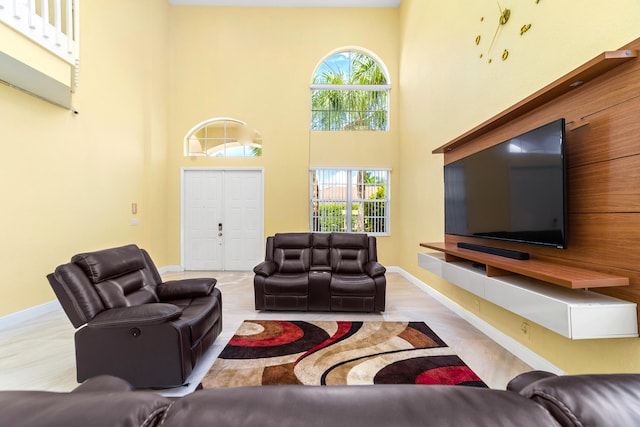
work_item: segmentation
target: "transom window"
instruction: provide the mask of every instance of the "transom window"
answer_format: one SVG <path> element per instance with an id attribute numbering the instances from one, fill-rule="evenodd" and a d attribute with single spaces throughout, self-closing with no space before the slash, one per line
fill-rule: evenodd
<path id="1" fill-rule="evenodd" d="M 322 131 L 386 131 L 388 127 L 388 111 L 390 86 L 388 75 L 382 63 L 368 54 L 353 50 L 346 50 L 334 54 L 326 58 L 315 70 L 311 87 L 311 129 Z"/>
<path id="2" fill-rule="evenodd" d="M 310 174 L 310 217 L 311 231 L 318 232 L 364 232 L 374 235 L 389 235 L 389 190 L 390 170 L 386 169 L 311 169 Z"/>
<path id="3" fill-rule="evenodd" d="M 230 118 L 213 118 L 200 123 L 192 128 L 187 134 L 184 139 L 184 156 L 235 157 L 253 157 L 262 155 L 262 138 L 259 132 L 252 128 L 242 121 Z"/>

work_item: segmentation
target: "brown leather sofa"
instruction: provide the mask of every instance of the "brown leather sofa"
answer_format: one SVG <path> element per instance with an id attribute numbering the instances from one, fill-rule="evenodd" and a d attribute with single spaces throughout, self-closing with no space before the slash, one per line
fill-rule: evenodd
<path id="1" fill-rule="evenodd" d="M 70 263 L 58 266 L 47 278 L 73 326 L 79 328 L 75 334 L 76 365 L 78 382 L 104 373 L 123 378 L 136 387 L 171 387 L 183 384 L 202 355 L 211 345 L 222 330 L 222 303 L 220 291 L 215 288 L 216 279 L 208 278 L 188 279 L 163 282 L 154 264 L 146 251 L 132 244 L 73 256 Z"/>
<path id="2" fill-rule="evenodd" d="M 385 310 L 386 279 L 385 274 L 386 270 L 377 260 L 376 237 L 358 233 L 278 233 L 267 238 L 265 260 L 254 268 L 255 310 L 335 311 L 358 312 L 380 312 Z"/>
<path id="3" fill-rule="evenodd" d="M 323 386 L 273 386 L 226 388 L 201 390 L 180 398 L 170 399 L 148 391 L 133 391 L 127 383 L 117 378 L 101 377 L 92 378 L 70 393 L 30 391 L 0 391 L 0 426 L 23 427 L 71 427 L 78 426 L 107 427 L 119 426 L 174 427 L 213 425 L 220 427 L 269 426 L 396 427 L 433 426 L 478 427 L 554 427 L 628 427 L 640 425 L 640 374 L 615 374 L 559 376 L 537 370 L 521 375 L 512 380 L 505 391 L 462 386 L 422 385 Z"/>

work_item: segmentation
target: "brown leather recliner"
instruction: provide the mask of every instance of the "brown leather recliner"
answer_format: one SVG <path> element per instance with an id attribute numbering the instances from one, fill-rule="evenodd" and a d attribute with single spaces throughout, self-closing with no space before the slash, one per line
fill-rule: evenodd
<path id="1" fill-rule="evenodd" d="M 73 326 L 79 328 L 75 334 L 77 377 L 79 382 L 94 376 L 107 374 L 123 378 L 136 387 L 169 387 L 183 384 L 202 355 L 211 345 L 222 330 L 222 304 L 220 291 L 215 288 L 216 278 L 200 278 L 163 282 L 154 264 L 146 251 L 133 244 L 73 256 L 70 263 L 58 266 L 47 278 Z"/>
<path id="2" fill-rule="evenodd" d="M 254 280 L 255 306 L 257 310 L 337 311 L 362 312 L 380 312 L 385 310 L 386 279 L 385 274 L 386 270 L 377 260 L 376 238 L 362 233 L 278 233 L 267 238 L 265 260 L 254 268 L 255 275 Z"/>

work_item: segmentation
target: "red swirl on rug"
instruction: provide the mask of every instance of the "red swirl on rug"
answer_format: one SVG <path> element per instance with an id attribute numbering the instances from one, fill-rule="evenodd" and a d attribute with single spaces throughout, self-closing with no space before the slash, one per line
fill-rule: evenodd
<path id="1" fill-rule="evenodd" d="M 246 321 L 264 327 L 263 332 L 256 334 L 247 336 L 241 335 L 236 335 L 229 341 L 229 345 L 243 347 L 279 346 L 293 342 L 304 336 L 304 331 L 298 326 L 293 323 L 284 321 Z"/>
<path id="2" fill-rule="evenodd" d="M 441 367 L 423 372 L 416 377 L 415 384 L 444 384 L 453 385 L 470 382 L 480 382 L 481 380 L 468 366 L 449 366 L 447 367 Z"/>

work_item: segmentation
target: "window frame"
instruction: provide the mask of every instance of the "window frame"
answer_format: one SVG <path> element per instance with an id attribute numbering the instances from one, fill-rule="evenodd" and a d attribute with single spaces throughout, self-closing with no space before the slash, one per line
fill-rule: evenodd
<path id="1" fill-rule="evenodd" d="M 251 128 L 246 122 L 236 119 L 228 117 L 215 117 L 199 123 L 190 129 L 185 136 L 183 141 L 185 157 L 213 157 L 243 158 L 260 157 L 262 154 L 263 142 L 261 134 L 256 130 Z M 232 129 L 236 129 L 242 128 L 247 136 L 252 135 L 250 139 L 241 142 L 238 132 L 233 132 L 231 135 L 227 132 Z M 208 136 L 209 128 L 219 127 L 223 131 L 222 135 L 212 136 Z M 260 149 L 259 154 L 247 154 L 247 149 Z M 228 153 L 241 148 L 242 155 Z M 205 131 L 203 136 L 196 136 L 201 131 Z"/>
<path id="2" fill-rule="evenodd" d="M 311 131 L 359 131 L 384 132 L 389 131 L 390 123 L 390 98 L 391 87 L 389 74 L 385 65 L 377 56 L 372 53 L 360 48 L 347 47 L 336 50 L 324 57 L 315 68 L 312 75 L 312 81 L 310 85 L 310 127 Z M 350 117 L 354 112 L 357 115 L 368 110 L 356 110 L 352 109 L 350 104 L 347 109 L 339 108 L 334 110 L 328 109 L 318 109 L 314 108 L 314 97 L 318 91 L 353 92 L 380 92 L 385 94 L 385 103 L 384 108 L 369 110 L 372 116 L 368 118 L 374 117 L 376 113 L 384 112 L 385 118 L 384 127 L 377 128 L 372 126 L 364 129 L 357 125 L 357 120 L 353 121 L 346 120 L 344 124 L 340 119 L 340 126 L 335 128 L 330 118 L 328 123 L 320 129 L 317 125 L 317 121 L 316 115 L 323 112 L 329 115 L 347 116 Z M 353 83 L 337 84 L 315 83 L 315 79 L 320 73 L 321 68 L 333 57 L 341 54 L 348 54 L 350 61 L 353 54 L 362 55 L 374 61 L 378 69 L 383 76 L 386 83 L 382 84 L 361 84 Z M 351 77 L 351 67 L 349 66 L 348 76 Z M 370 107 L 374 104 L 369 104 Z"/>
<path id="3" fill-rule="evenodd" d="M 309 170 L 309 228 L 311 232 L 329 232 L 364 233 L 374 236 L 389 236 L 391 232 L 390 228 L 391 168 L 377 168 L 349 167 L 345 168 L 333 167 L 314 167 Z M 316 182 L 313 175 L 319 172 L 335 174 L 345 173 L 347 181 L 331 181 L 337 187 L 344 186 L 345 190 L 341 197 L 322 197 L 316 194 Z M 378 175 L 382 174 L 382 184 L 375 187 L 384 189 L 384 197 L 380 199 L 372 199 L 367 197 L 366 183 L 358 183 L 357 178 L 361 172 L 365 175 L 371 173 Z M 343 209 L 345 214 L 336 216 L 315 214 L 314 207 L 315 203 L 328 205 L 343 204 L 347 206 L 351 205 L 353 209 Z M 319 218 L 339 220 L 344 223 L 344 229 L 330 229 L 325 225 L 318 228 Z M 364 206 L 368 203 L 375 208 L 380 205 L 384 211 L 383 216 L 366 215 Z M 366 223 L 368 219 L 374 224 L 382 220 L 384 231 L 366 231 Z M 364 184 L 365 198 L 359 198 L 356 187 L 360 184 Z M 354 215 L 353 205 L 362 203 L 363 213 Z M 355 220 L 359 224 L 354 231 Z M 352 224 L 348 229 L 346 224 Z M 354 184 L 354 174 L 356 182 Z"/>

